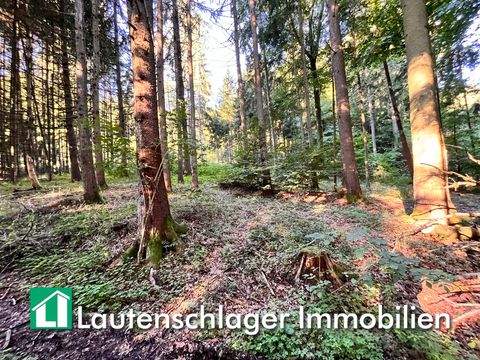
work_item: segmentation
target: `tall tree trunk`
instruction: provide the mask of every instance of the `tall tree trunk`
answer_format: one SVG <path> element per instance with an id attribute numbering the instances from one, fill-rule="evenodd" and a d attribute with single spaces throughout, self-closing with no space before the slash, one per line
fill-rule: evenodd
<path id="1" fill-rule="evenodd" d="M 121 163 L 123 175 L 128 175 L 127 166 L 127 160 L 128 144 L 126 126 L 126 118 L 123 101 L 123 92 L 121 74 L 120 44 L 119 36 L 118 23 L 118 0 L 114 0 L 114 20 L 115 54 L 115 70 L 117 93 L 118 120 L 119 132 L 118 136 L 120 136 L 122 143 L 121 152 Z"/>
<path id="2" fill-rule="evenodd" d="M 164 76 L 164 32 L 163 28 L 164 18 L 164 11 L 163 0 L 157 0 L 157 22 L 156 43 L 156 58 L 157 86 L 158 108 L 159 121 L 160 143 L 164 161 L 163 173 L 165 184 L 167 191 L 172 191 L 172 185 L 170 167 L 170 163 L 168 153 L 168 142 L 166 116 L 165 99 Z"/>
<path id="3" fill-rule="evenodd" d="M 187 46 L 188 52 L 187 56 L 188 60 L 188 71 L 189 91 L 190 113 L 190 145 L 189 143 L 190 153 L 191 169 L 192 175 L 191 184 L 193 189 L 198 189 L 199 183 L 197 165 L 196 140 L 195 98 L 194 79 L 193 54 L 193 39 L 192 32 L 193 34 L 192 7 L 192 0 L 187 0 L 186 18 L 187 24 Z"/>
<path id="4" fill-rule="evenodd" d="M 471 150 L 474 151 L 476 150 L 475 141 L 475 137 L 471 119 L 468 101 L 466 88 L 463 93 L 465 106 L 465 109 L 467 117 L 467 126 L 468 124 L 470 142 Z"/>
<path id="5" fill-rule="evenodd" d="M 99 103 L 100 101 L 99 92 L 100 70 L 101 63 L 100 60 L 100 35 L 99 12 L 99 0 L 91 0 L 92 10 L 92 24 L 93 46 L 93 69 L 91 82 L 92 100 L 92 111 L 94 127 L 93 128 L 93 137 L 95 160 L 95 172 L 98 185 L 102 188 L 107 188 L 107 185 L 105 177 L 104 163 L 102 149 L 102 141 L 100 121 Z"/>
<path id="6" fill-rule="evenodd" d="M 238 109 L 240 121 L 240 128 L 243 138 L 243 144 L 245 148 L 247 140 L 247 129 L 245 105 L 245 92 L 241 66 L 240 56 L 239 29 L 239 21 L 237 7 L 237 0 L 231 0 L 231 10 L 233 18 L 234 24 L 234 36 L 235 56 L 236 60 L 237 80 L 238 88 L 237 86 L 238 105 Z"/>
<path id="7" fill-rule="evenodd" d="M 310 100 L 309 81 L 307 71 L 307 62 L 305 46 L 304 31 L 303 27 L 304 23 L 303 15 L 300 10 L 298 6 L 299 33 L 300 52 L 301 58 L 300 57 L 302 74 L 304 99 L 304 115 L 306 119 L 305 123 L 306 127 L 306 132 L 307 142 L 310 147 L 311 143 L 311 113 Z"/>
<path id="8" fill-rule="evenodd" d="M 12 182 L 16 182 L 18 175 L 18 150 L 18 130 L 20 126 L 19 122 L 20 118 L 18 109 L 19 103 L 20 82 L 19 71 L 18 33 L 18 21 L 17 17 L 18 7 L 18 0 L 13 0 L 13 17 L 10 41 L 11 43 L 11 54 L 10 77 L 10 109 L 9 116 L 10 120 L 9 149 L 8 151 L 9 157 L 8 161 L 9 165 L 9 175 Z"/>
<path id="9" fill-rule="evenodd" d="M 368 106 L 369 116 L 370 128 L 373 154 L 376 155 L 377 153 L 376 129 L 376 110 L 374 100 L 371 91 L 370 87 L 367 86 L 367 92 Z"/>
<path id="10" fill-rule="evenodd" d="M 157 101 L 155 73 L 155 64 L 153 38 L 147 15 L 147 7 L 144 0 L 128 0 L 129 25 L 133 70 L 133 89 L 134 93 L 133 114 L 137 128 L 137 158 L 141 183 L 141 190 L 143 197 L 140 222 L 140 230 L 141 238 L 139 254 L 143 254 L 143 246 L 147 245 L 149 252 L 149 260 L 156 268 L 160 263 L 163 253 L 164 241 L 176 240 L 176 234 L 170 211 L 166 188 L 163 180 L 162 171 L 163 162 L 160 144 L 157 108 Z"/>
<path id="11" fill-rule="evenodd" d="M 180 30 L 178 10 L 178 4 L 177 0 L 172 0 L 172 13 L 173 35 L 174 59 L 176 91 L 176 123 L 177 131 L 178 153 L 178 182 L 183 184 L 183 174 L 190 171 L 189 166 L 189 159 L 187 125 L 187 120 L 185 98 L 185 94 L 181 51 Z"/>
<path id="12" fill-rule="evenodd" d="M 404 25 L 406 37 L 406 46 L 408 66 L 408 82 L 410 105 L 410 115 L 412 130 L 412 143 L 414 174 L 413 182 L 415 205 L 414 215 L 421 218 L 444 218 L 452 208 L 448 186 L 446 152 L 440 119 L 440 113 L 436 96 L 436 88 L 434 70 L 434 64 L 427 24 L 426 6 L 424 0 L 401 0 L 404 13 Z"/>
<path id="13" fill-rule="evenodd" d="M 404 131 L 402 122 L 396 98 L 393 86 L 389 69 L 388 63 L 385 59 L 383 62 L 384 69 L 389 91 L 389 94 L 391 102 L 393 115 L 396 126 L 401 143 L 402 153 L 408 169 L 412 177 L 413 175 L 413 162 L 411 153 L 409 145 Z"/>
<path id="14" fill-rule="evenodd" d="M 336 94 L 336 106 L 338 115 L 340 136 L 340 140 L 343 168 L 344 181 L 346 188 L 348 201 L 355 201 L 362 196 L 354 150 L 351 122 L 350 103 L 348 93 L 343 49 L 342 44 L 339 20 L 339 8 L 335 0 L 328 0 L 328 10 L 331 44 L 333 52 L 332 57 L 332 62 L 333 72 Z"/>
<path id="15" fill-rule="evenodd" d="M 75 0 L 75 33 L 77 60 L 76 76 L 77 86 L 77 113 L 79 126 L 80 148 L 80 160 L 82 167 L 82 174 L 84 190 L 84 199 L 87 203 L 102 202 L 97 183 L 93 161 L 91 137 L 91 130 L 92 124 L 88 116 L 87 109 L 87 65 L 85 47 L 84 22 L 84 5 L 83 0 Z"/>
<path id="16" fill-rule="evenodd" d="M 77 140 L 74 125 L 74 114 L 71 87 L 69 62 L 68 47 L 68 34 L 66 25 L 64 21 L 60 30 L 61 44 L 61 49 L 62 83 L 64 95 L 65 115 L 65 119 L 66 135 L 68 143 L 71 181 L 81 181 L 81 175 L 78 160 L 78 155 Z M 60 4 L 61 10 L 64 14 L 67 12 L 65 0 L 61 0 Z"/>
<path id="17" fill-rule="evenodd" d="M 322 117 L 321 100 L 321 85 L 318 77 L 316 61 L 316 57 L 312 56 L 309 56 L 309 62 L 311 75 L 315 83 L 313 91 L 314 97 L 314 103 L 316 115 L 317 135 L 319 144 L 321 149 L 323 149 L 324 126 Z"/>
<path id="18" fill-rule="evenodd" d="M 357 81 L 359 89 L 359 103 L 361 124 L 363 145 L 364 147 L 364 168 L 365 174 L 366 186 L 370 191 L 370 177 L 369 162 L 368 139 L 366 127 L 365 102 L 366 104 L 365 97 L 365 93 L 360 74 L 357 72 Z"/>
<path id="19" fill-rule="evenodd" d="M 256 4 L 257 0 L 249 0 L 250 24 L 252 33 L 254 69 L 254 82 L 256 105 L 256 109 L 259 126 L 259 144 L 260 166 L 262 167 L 261 182 L 263 185 L 267 185 L 271 183 L 269 168 L 266 168 L 267 164 L 267 153 L 266 132 L 267 126 L 264 113 L 262 89 L 261 72 L 259 50 L 257 30 Z"/>

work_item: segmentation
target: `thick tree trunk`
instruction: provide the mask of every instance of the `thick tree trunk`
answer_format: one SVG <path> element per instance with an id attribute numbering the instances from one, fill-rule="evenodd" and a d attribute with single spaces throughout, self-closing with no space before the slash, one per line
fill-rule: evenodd
<path id="1" fill-rule="evenodd" d="M 412 177 L 413 175 L 413 162 L 411 153 L 409 145 L 404 131 L 402 122 L 396 98 L 393 86 L 389 69 L 388 62 L 385 60 L 383 63 L 386 79 L 387 81 L 392 108 L 393 117 L 396 124 L 396 129 L 397 129 L 401 144 L 402 153 L 408 169 Z"/>
<path id="2" fill-rule="evenodd" d="M 81 175 L 78 160 L 78 155 L 77 140 L 74 125 L 74 117 L 73 104 L 71 88 L 68 47 L 68 37 L 66 25 L 64 22 L 60 30 L 61 44 L 61 49 L 62 53 L 61 57 L 62 75 L 62 83 L 64 95 L 65 115 L 65 120 L 66 134 L 68 145 L 70 164 L 70 173 L 72 181 L 81 181 Z M 67 11 L 65 3 L 65 0 L 61 0 L 60 4 L 62 12 L 66 13 Z"/>
<path id="3" fill-rule="evenodd" d="M 239 21 L 237 9 L 237 0 L 231 0 L 231 10 L 233 18 L 234 24 L 234 41 L 236 61 L 237 79 L 238 89 L 237 87 L 238 105 L 238 109 L 240 121 L 240 128 L 243 138 L 244 147 L 247 141 L 247 127 L 245 105 L 245 92 L 241 66 L 240 56 L 239 29 Z"/>
<path id="4" fill-rule="evenodd" d="M 153 39 L 147 17 L 145 0 L 127 0 L 128 7 L 133 71 L 133 90 L 134 94 L 133 115 L 137 128 L 137 158 L 141 183 L 141 190 L 143 197 L 141 204 L 139 224 L 141 240 L 138 253 L 143 256 L 145 244 L 148 248 L 150 262 L 157 267 L 163 255 L 163 248 L 165 240 L 176 240 L 176 234 L 170 211 L 166 188 L 162 173 L 162 157 L 159 134 L 155 72 L 155 64 Z"/>
<path id="5" fill-rule="evenodd" d="M 178 183 L 184 183 L 183 175 L 190 172 L 187 126 L 187 119 L 185 99 L 185 94 L 182 62 L 181 49 L 180 30 L 178 8 L 178 4 L 177 0 L 172 0 L 172 13 L 173 35 L 174 59 L 176 91 L 176 119 L 178 155 Z"/>
<path id="6" fill-rule="evenodd" d="M 126 126 L 126 118 L 123 101 L 123 91 L 121 75 L 120 43 L 119 39 L 118 20 L 117 18 L 118 14 L 118 0 L 114 0 L 114 20 L 115 54 L 115 76 L 117 91 L 118 122 L 119 128 L 119 132 L 118 136 L 122 139 L 122 144 L 121 165 L 123 170 L 123 175 L 128 175 L 127 166 L 127 160 L 128 144 Z"/>
<path id="7" fill-rule="evenodd" d="M 164 161 L 163 173 L 165 184 L 167 191 L 172 191 L 172 185 L 170 167 L 170 163 L 168 153 L 168 142 L 166 116 L 165 99 L 164 76 L 164 32 L 163 28 L 164 16 L 164 11 L 163 0 L 157 0 L 157 22 L 156 43 L 156 60 L 157 82 L 158 111 L 159 121 L 160 143 Z"/>
<path id="8" fill-rule="evenodd" d="M 250 24 L 252 33 L 254 69 L 254 83 L 255 91 L 256 109 L 259 127 L 259 144 L 260 166 L 262 167 L 261 182 L 263 185 L 267 185 L 271 183 L 269 168 L 266 168 L 268 155 L 267 153 L 266 132 L 267 126 L 264 113 L 262 89 L 261 72 L 259 50 L 257 28 L 258 30 L 256 12 L 256 0 L 249 0 Z"/>
<path id="9" fill-rule="evenodd" d="M 196 130 L 195 99 L 194 78 L 193 55 L 193 40 L 192 36 L 193 28 L 192 13 L 191 15 L 192 7 L 192 0 L 187 0 L 186 18 L 187 24 L 187 46 L 188 52 L 187 56 L 188 60 L 188 71 L 189 91 L 190 113 L 190 119 L 189 123 L 190 127 L 190 145 L 189 143 L 190 153 L 191 171 L 192 175 L 191 184 L 193 189 L 198 189 L 199 183 L 197 165 L 196 140 Z"/>
<path id="10" fill-rule="evenodd" d="M 80 147 L 80 160 L 82 167 L 82 174 L 84 190 L 84 199 L 87 203 L 102 202 L 97 183 L 93 161 L 91 137 L 91 130 L 92 124 L 87 113 L 87 67 L 85 47 L 84 28 L 84 5 L 83 0 L 75 0 L 75 33 L 77 60 L 76 76 L 77 86 L 77 111 L 79 127 Z"/>
<path id="11" fill-rule="evenodd" d="M 434 64 L 427 25 L 427 19 L 426 8 L 424 0 L 401 0 L 404 13 L 404 25 L 406 37 L 406 46 L 408 66 L 408 82 L 410 105 L 410 115 L 412 130 L 412 144 L 414 173 L 413 182 L 415 205 L 414 215 L 421 218 L 444 218 L 452 208 L 448 186 L 446 152 L 440 120 L 440 114 L 437 99 L 434 70 Z"/>
<path id="12" fill-rule="evenodd" d="M 354 150 L 351 122 L 350 103 L 348 93 L 344 58 L 338 14 L 339 8 L 335 0 L 328 0 L 328 9 L 331 45 L 333 50 L 332 61 L 333 72 L 336 94 L 336 106 L 338 115 L 340 136 L 340 140 L 343 168 L 344 181 L 347 193 L 347 197 L 349 201 L 355 201 L 362 196 Z"/>
<path id="13" fill-rule="evenodd" d="M 92 111 L 94 127 L 93 128 L 93 137 L 95 160 L 95 172 L 98 185 L 102 188 L 107 188 L 107 185 L 105 177 L 104 163 L 102 149 L 102 139 L 100 123 L 99 101 L 100 103 L 99 93 L 100 69 L 101 64 L 100 59 L 100 35 L 99 12 L 99 7 L 98 0 L 91 0 L 92 10 L 92 24 L 93 46 L 93 69 L 91 82 L 92 100 Z"/>

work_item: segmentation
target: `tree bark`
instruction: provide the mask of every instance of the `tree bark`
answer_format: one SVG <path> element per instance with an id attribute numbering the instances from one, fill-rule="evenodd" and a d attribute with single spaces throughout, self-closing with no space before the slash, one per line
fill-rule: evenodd
<path id="1" fill-rule="evenodd" d="M 240 128 L 243 138 L 244 136 L 243 142 L 245 147 L 247 140 L 247 127 L 245 105 L 245 92 L 241 66 L 240 55 L 239 32 L 239 21 L 237 9 L 237 0 L 231 0 L 231 10 L 233 18 L 234 24 L 234 36 L 235 56 L 236 60 L 237 80 L 238 88 L 237 86 L 238 102 L 239 100 L 238 107 L 240 122 Z"/>
<path id="2" fill-rule="evenodd" d="M 319 143 L 321 149 L 323 149 L 324 135 L 324 126 L 322 117 L 321 100 L 321 88 L 320 82 L 318 76 L 316 62 L 316 57 L 310 56 L 309 57 L 310 71 L 314 81 L 315 85 L 313 90 L 314 98 L 314 103 L 316 115 L 317 135 Z"/>
<path id="3" fill-rule="evenodd" d="M 145 0 L 128 0 L 129 26 L 131 45 L 133 72 L 133 90 L 134 94 L 133 113 L 137 129 L 137 158 L 141 183 L 142 201 L 139 221 L 140 235 L 141 239 L 138 253 L 143 255 L 145 244 L 148 248 L 150 261 L 156 268 L 160 263 L 163 253 L 164 241 L 176 239 L 176 234 L 171 216 L 167 193 L 163 179 L 162 172 L 163 165 L 159 134 L 157 103 L 153 38 L 149 24 Z"/>
<path id="4" fill-rule="evenodd" d="M 370 176 L 369 163 L 368 138 L 366 128 L 365 102 L 365 93 L 360 74 L 357 72 L 357 79 L 359 90 L 359 104 L 361 124 L 363 145 L 364 147 L 364 166 L 366 185 L 367 189 L 370 189 Z"/>
<path id="5" fill-rule="evenodd" d="M 376 129 L 376 110 L 374 100 L 371 91 L 370 87 L 367 87 L 367 94 L 368 106 L 369 116 L 370 128 L 373 154 L 376 155 L 377 153 Z"/>
<path id="6" fill-rule="evenodd" d="M 304 22 L 303 16 L 298 6 L 299 33 L 300 52 L 301 58 L 300 57 L 302 73 L 304 98 L 304 114 L 305 118 L 307 143 L 310 146 L 312 142 L 311 139 L 311 115 L 310 100 L 309 81 L 307 71 L 307 62 L 305 46 L 305 39 L 303 26 Z"/>
<path id="7" fill-rule="evenodd" d="M 401 144 L 402 153 L 408 169 L 409 173 L 413 176 L 413 162 L 411 153 L 409 145 L 404 131 L 398 106 L 393 86 L 389 69 L 388 62 L 384 59 L 383 64 L 386 78 L 388 86 L 394 120 L 396 124 L 396 129 L 397 129 Z"/>
<path id="8" fill-rule="evenodd" d="M 178 4 L 177 0 L 172 0 L 172 13 L 173 35 L 174 59 L 176 91 L 176 119 L 178 155 L 178 183 L 184 183 L 183 175 L 190 172 L 188 144 L 187 123 L 184 82 L 181 51 L 180 30 L 178 10 Z"/>
<path id="9" fill-rule="evenodd" d="M 192 13 L 191 15 L 192 7 L 192 0 L 187 0 L 186 18 L 187 24 L 187 46 L 188 52 L 187 56 L 188 60 L 188 71 L 189 91 L 190 113 L 190 142 L 189 146 L 190 152 L 191 172 L 192 174 L 191 185 L 193 189 L 198 189 L 199 183 L 197 165 L 196 140 L 195 98 L 194 79 L 193 54 L 193 40 L 192 36 L 193 28 Z"/>
<path id="10" fill-rule="evenodd" d="M 165 99 L 164 76 L 164 32 L 163 28 L 164 16 L 164 7 L 163 0 L 157 0 L 157 29 L 156 36 L 156 60 L 157 82 L 158 111 L 159 121 L 160 143 L 164 161 L 163 173 L 165 184 L 167 191 L 172 191 L 172 185 L 170 167 L 170 163 L 168 153 L 168 141 L 166 117 Z"/>
<path id="11" fill-rule="evenodd" d="M 75 0 L 75 33 L 77 60 L 76 74 L 77 88 L 77 113 L 79 125 L 80 149 L 80 160 L 82 167 L 82 174 L 84 190 L 84 200 L 88 203 L 102 202 L 97 183 L 93 161 L 91 137 L 91 130 L 92 124 L 87 113 L 87 67 L 85 47 L 84 22 L 84 5 L 83 0 Z"/>
<path id="12" fill-rule="evenodd" d="M 261 182 L 263 185 L 267 185 L 271 183 L 269 168 L 266 168 L 268 154 L 267 154 L 266 131 L 267 126 L 264 113 L 260 61 L 257 28 L 258 30 L 256 12 L 256 6 L 257 0 L 249 0 L 250 23 L 252 34 L 252 42 L 254 66 L 254 85 L 255 91 L 256 109 L 259 126 L 259 144 L 260 166 L 262 167 Z"/>
<path id="13" fill-rule="evenodd" d="M 18 132 L 20 119 L 18 110 L 19 102 L 20 83 L 19 70 L 18 34 L 18 21 L 17 17 L 18 7 L 18 0 L 13 0 L 13 17 L 10 41 L 11 43 L 11 54 L 10 77 L 10 110 L 9 115 L 10 121 L 9 125 L 10 127 L 8 156 L 9 174 L 11 182 L 16 182 L 18 175 Z"/>
<path id="14" fill-rule="evenodd" d="M 342 44 L 339 20 L 339 8 L 335 0 L 327 0 L 331 46 L 333 51 L 332 60 L 333 73 L 336 93 L 336 105 L 339 124 L 340 140 L 343 168 L 344 181 L 346 188 L 348 201 L 353 202 L 362 197 L 362 195 L 355 156 L 351 123 L 350 104 L 348 93 L 343 49 Z"/>
<path id="15" fill-rule="evenodd" d="M 92 24 L 93 46 L 93 67 L 91 83 L 92 99 L 92 111 L 94 127 L 93 128 L 93 137 L 95 160 L 95 171 L 98 185 L 103 189 L 107 188 L 107 185 L 105 177 L 104 163 L 102 151 L 102 139 L 100 123 L 99 102 L 100 101 L 99 94 L 100 68 L 101 64 L 100 59 L 100 35 L 99 12 L 99 0 L 91 0 L 92 10 Z"/>
<path id="16" fill-rule="evenodd" d="M 406 47 L 408 67 L 408 84 L 410 104 L 410 117 L 412 129 L 412 144 L 414 175 L 413 184 L 415 205 L 414 216 L 421 218 L 445 218 L 452 208 L 448 186 L 446 152 L 440 120 L 440 114 L 437 99 L 434 70 L 434 64 L 427 24 L 426 6 L 424 0 L 402 0 L 402 6 L 404 14 L 404 26 L 406 37 Z"/>
<path id="17" fill-rule="evenodd" d="M 75 117 L 74 119 L 73 103 L 71 89 L 68 48 L 68 35 L 65 22 L 64 21 L 60 30 L 61 44 L 61 49 L 62 83 L 64 95 L 65 115 L 65 119 L 66 135 L 68 144 L 70 164 L 70 171 L 71 181 L 81 181 L 81 174 L 78 159 L 77 139 L 74 124 Z M 62 12 L 66 13 L 67 9 L 66 8 L 65 0 L 61 0 L 60 4 Z"/>
<path id="18" fill-rule="evenodd" d="M 126 122 L 126 118 L 123 101 L 123 91 L 121 75 L 120 43 L 119 41 L 118 18 L 117 20 L 118 12 L 118 0 L 114 0 L 114 19 L 115 63 L 115 76 L 117 91 L 118 122 L 119 128 L 119 132 L 118 136 L 121 138 L 122 144 L 121 164 L 122 168 L 123 175 L 128 175 L 127 164 L 128 141 L 127 136 Z"/>

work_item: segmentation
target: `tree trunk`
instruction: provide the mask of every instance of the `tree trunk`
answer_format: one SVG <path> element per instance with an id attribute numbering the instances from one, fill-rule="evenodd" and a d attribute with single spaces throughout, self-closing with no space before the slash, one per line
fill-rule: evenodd
<path id="1" fill-rule="evenodd" d="M 350 103 L 348 93 L 344 58 L 339 21 L 339 8 L 335 0 L 328 0 L 328 9 L 331 45 L 333 50 L 332 61 L 333 72 L 336 94 L 336 105 L 339 123 L 340 141 L 343 167 L 344 181 L 346 188 L 348 201 L 354 202 L 362 196 L 354 150 L 351 122 Z"/>
<path id="2" fill-rule="evenodd" d="M 16 182 L 18 175 L 18 136 L 19 122 L 20 118 L 18 109 L 19 103 L 20 82 L 19 71 L 18 33 L 18 21 L 17 17 L 18 7 L 18 0 L 13 0 L 13 17 L 10 42 L 11 40 L 11 55 L 10 78 L 10 110 L 9 115 L 10 121 L 9 148 L 8 152 L 9 156 L 8 162 L 9 168 L 9 175 L 12 182 Z"/>
<path id="3" fill-rule="evenodd" d="M 177 0 L 172 0 L 172 13 L 173 35 L 174 59 L 176 91 L 176 123 L 177 131 L 178 153 L 178 183 L 184 183 L 183 174 L 190 172 L 189 155 L 188 146 L 187 121 L 184 83 L 181 50 L 180 31 L 178 9 L 178 5 Z"/>
<path id="4" fill-rule="evenodd" d="M 26 71 L 27 93 L 26 92 L 27 120 L 25 128 L 26 132 L 24 139 L 24 146 L 23 146 L 26 163 L 27 173 L 28 175 L 29 168 L 28 157 L 33 157 L 33 143 L 35 123 L 33 112 L 33 96 L 34 88 L 33 55 L 32 36 L 29 30 L 26 28 L 26 38 L 24 44 L 24 56 Z M 38 179 L 36 184 L 32 183 L 32 187 L 39 186 Z"/>
<path id="5" fill-rule="evenodd" d="M 190 145 L 189 143 L 190 152 L 191 170 L 192 174 L 191 185 L 193 189 L 198 189 L 199 183 L 197 165 L 196 140 L 195 98 L 194 79 L 193 54 L 193 41 L 192 36 L 193 28 L 192 13 L 191 15 L 192 7 L 192 0 L 187 0 L 186 18 L 187 24 L 187 46 L 188 52 L 187 56 L 188 60 L 188 71 L 189 91 L 190 113 Z"/>
<path id="6" fill-rule="evenodd" d="M 321 100 L 321 85 L 318 76 L 316 62 L 316 58 L 312 56 L 309 56 L 310 71 L 315 84 L 313 89 L 314 99 L 315 113 L 316 111 L 317 133 L 318 141 L 321 149 L 323 149 L 323 138 L 324 126 L 322 117 Z"/>
<path id="7" fill-rule="evenodd" d="M 164 32 L 163 28 L 164 16 L 164 11 L 163 0 L 157 0 L 157 22 L 156 43 L 156 60 L 157 82 L 158 111 L 159 121 L 160 143 L 164 161 L 163 169 L 163 173 L 165 184 L 167 191 L 172 191 L 172 187 L 170 167 L 170 163 L 168 153 L 168 142 L 166 116 L 165 99 L 164 76 Z"/>
<path id="8" fill-rule="evenodd" d="M 363 145 L 364 147 L 364 168 L 365 174 L 366 186 L 370 191 L 370 176 L 369 163 L 368 138 L 366 128 L 365 102 L 365 94 L 360 74 L 357 72 L 357 79 L 359 90 L 359 104 L 361 124 Z"/>
<path id="9" fill-rule="evenodd" d="M 260 61 L 257 29 L 256 4 L 257 0 L 249 0 L 250 24 L 252 33 L 254 69 L 254 82 L 256 106 L 259 128 L 259 144 L 260 166 L 262 167 L 261 182 L 263 185 L 267 185 L 271 183 L 269 168 L 266 168 L 267 164 L 267 155 L 266 130 L 267 126 L 264 113 Z"/>
<path id="10" fill-rule="evenodd" d="M 71 181 L 81 181 L 81 175 L 78 160 L 78 155 L 77 140 L 74 125 L 74 116 L 70 76 L 68 48 L 68 34 L 66 25 L 64 21 L 60 30 L 61 44 L 61 49 L 62 53 L 61 57 L 62 75 L 62 83 L 64 95 L 65 115 L 65 119 L 66 135 L 68 143 Z M 60 4 L 62 12 L 66 13 L 67 12 L 65 0 L 61 0 Z"/>
<path id="11" fill-rule="evenodd" d="M 388 86 L 394 120 L 398 131 L 398 135 L 400 139 L 402 151 L 403 156 L 410 174 L 413 176 L 413 162 L 411 153 L 409 145 L 404 132 L 400 114 L 394 90 L 388 65 L 388 62 L 384 59 L 383 64 L 386 78 Z"/>
<path id="12" fill-rule="evenodd" d="M 376 155 L 377 153 L 376 130 L 376 110 L 373 96 L 372 95 L 370 87 L 367 86 L 367 92 L 368 106 L 369 116 L 370 128 L 373 154 Z"/>
<path id="13" fill-rule="evenodd" d="M 34 162 L 31 156 L 27 154 L 26 158 L 27 164 L 27 175 L 29 179 L 33 189 L 37 190 L 42 188 L 41 187 L 38 178 L 36 174 Z"/>
<path id="14" fill-rule="evenodd" d="M 143 255 L 145 244 L 148 248 L 150 261 L 156 268 L 160 263 L 163 253 L 164 241 L 176 240 L 176 234 L 170 211 L 166 188 L 162 173 L 162 157 L 159 134 L 155 72 L 155 64 L 153 38 L 148 21 L 145 0 L 128 0 L 129 25 L 133 70 L 133 90 L 134 94 L 133 115 L 137 128 L 137 158 L 141 183 L 141 190 L 143 197 L 141 204 L 139 224 L 141 239 L 138 253 Z"/>
<path id="15" fill-rule="evenodd" d="M 103 189 L 107 188 L 107 185 L 105 177 L 104 163 L 102 151 L 102 140 L 100 123 L 99 102 L 100 101 L 99 94 L 100 68 L 101 64 L 100 59 L 100 40 L 99 7 L 98 0 L 91 0 L 92 10 L 92 24 L 93 46 L 93 69 L 91 82 L 92 100 L 92 111 L 94 127 L 93 128 L 93 137 L 95 160 L 95 171 L 98 185 Z"/>
<path id="16" fill-rule="evenodd" d="M 91 129 L 92 125 L 87 113 L 87 67 L 85 47 L 84 26 L 84 5 L 83 0 L 75 0 L 75 33 L 77 60 L 76 76 L 77 86 L 77 113 L 79 126 L 80 148 L 80 160 L 82 167 L 82 174 L 84 190 L 84 199 L 87 203 L 102 202 L 97 183 L 93 161 L 91 137 Z"/>
<path id="17" fill-rule="evenodd" d="M 406 46 L 408 66 L 408 82 L 410 105 L 410 117 L 412 129 L 412 141 L 414 176 L 413 182 L 415 205 L 414 215 L 421 218 L 444 218 L 452 208 L 448 186 L 446 152 L 440 120 L 440 113 L 436 96 L 436 91 L 434 69 L 434 64 L 427 24 L 426 6 L 424 0 L 401 0 L 404 13 L 404 25 L 406 37 Z"/>
<path id="18" fill-rule="evenodd" d="M 246 121 L 245 100 L 245 93 L 244 84 L 242 76 L 241 63 L 240 59 L 239 26 L 239 21 L 237 9 L 237 0 L 231 0 L 231 10 L 233 18 L 234 24 L 234 41 L 236 61 L 237 78 L 238 88 L 237 92 L 238 96 L 238 107 L 240 122 L 240 130 L 244 139 L 243 140 L 243 144 L 245 148 L 247 140 L 247 125 Z"/>
<path id="19" fill-rule="evenodd" d="M 299 36 L 301 61 L 302 77 L 303 81 L 304 109 L 304 115 L 306 119 L 305 123 L 306 125 L 306 132 L 307 142 L 310 147 L 311 144 L 311 115 L 310 100 L 309 81 L 307 71 L 307 62 L 305 46 L 304 32 L 303 27 L 304 21 L 303 16 L 301 13 L 300 8 L 298 8 L 299 30 Z"/>
<path id="20" fill-rule="evenodd" d="M 117 93 L 118 121 L 119 128 L 119 132 L 118 136 L 122 139 L 121 153 L 121 163 L 123 175 L 128 175 L 127 164 L 128 141 L 127 137 L 126 124 L 126 118 L 123 101 L 123 92 L 121 74 L 120 44 L 119 40 L 118 19 L 117 20 L 118 12 L 118 0 L 114 0 L 114 19 L 115 63 L 115 70 Z"/>

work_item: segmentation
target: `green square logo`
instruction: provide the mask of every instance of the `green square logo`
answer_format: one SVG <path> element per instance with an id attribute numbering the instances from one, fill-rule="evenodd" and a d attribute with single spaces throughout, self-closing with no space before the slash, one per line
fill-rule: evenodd
<path id="1" fill-rule="evenodd" d="M 67 330 L 72 329 L 72 288 L 31 288 L 29 293 L 30 303 L 30 328 L 33 330 L 43 330 L 47 329 L 52 330 Z"/>

